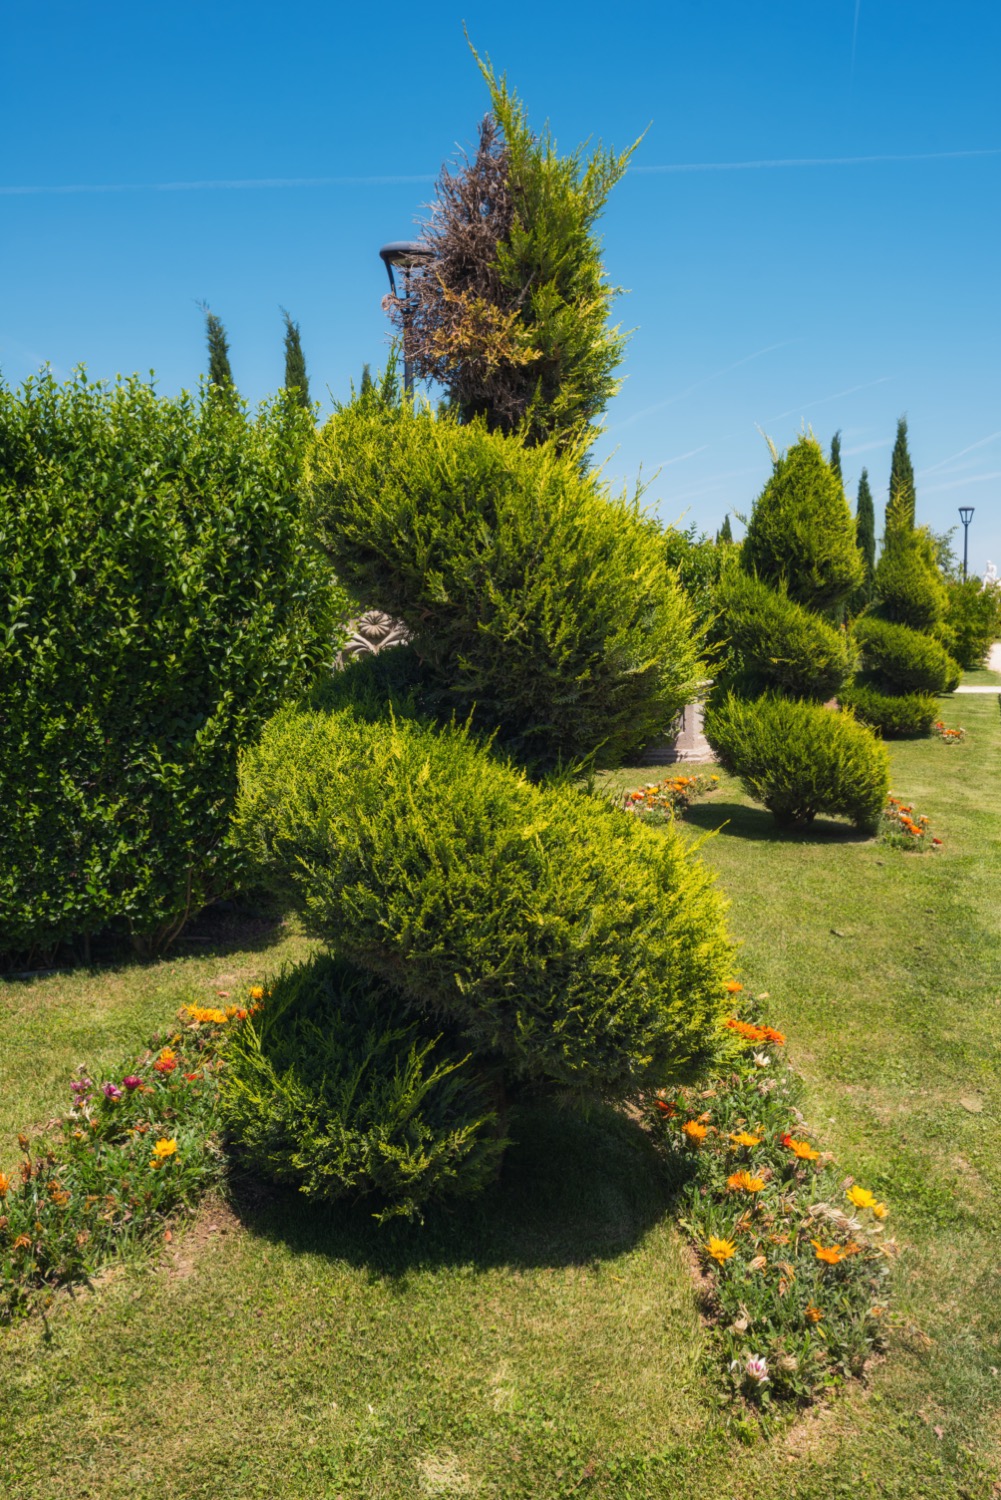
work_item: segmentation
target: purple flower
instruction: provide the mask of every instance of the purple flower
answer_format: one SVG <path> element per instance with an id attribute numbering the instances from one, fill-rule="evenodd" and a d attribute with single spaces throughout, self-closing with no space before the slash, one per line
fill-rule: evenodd
<path id="1" fill-rule="evenodd" d="M 88 1078 L 84 1078 L 70 1083 L 70 1089 L 73 1094 L 77 1096 L 84 1095 L 93 1087 L 92 1081 Z"/>
<path id="2" fill-rule="evenodd" d="M 124 1088 L 131 1092 L 140 1087 L 142 1083 L 141 1078 L 135 1075 L 127 1075 L 122 1081 Z"/>
<path id="3" fill-rule="evenodd" d="M 102 1084 L 102 1090 L 107 1099 L 114 1101 L 122 1098 L 122 1091 L 116 1084 L 109 1082 Z"/>

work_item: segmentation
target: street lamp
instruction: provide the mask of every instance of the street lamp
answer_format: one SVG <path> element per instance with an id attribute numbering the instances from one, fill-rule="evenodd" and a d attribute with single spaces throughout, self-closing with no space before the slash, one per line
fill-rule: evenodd
<path id="1" fill-rule="evenodd" d="M 418 241 L 389 242 L 378 251 L 388 273 L 392 296 L 402 304 L 402 319 L 404 366 L 404 390 L 407 395 L 411 394 L 413 382 L 413 370 L 410 358 L 409 333 L 411 306 L 411 275 L 421 272 L 434 253 L 425 244 Z M 402 295 L 398 289 L 394 270 L 402 271 Z"/>
<path id="2" fill-rule="evenodd" d="M 968 547 L 968 529 L 974 513 L 974 507 L 970 506 L 961 506 L 959 509 L 960 518 L 964 527 L 964 547 L 963 570 L 963 577 L 964 583 L 967 579 Z"/>

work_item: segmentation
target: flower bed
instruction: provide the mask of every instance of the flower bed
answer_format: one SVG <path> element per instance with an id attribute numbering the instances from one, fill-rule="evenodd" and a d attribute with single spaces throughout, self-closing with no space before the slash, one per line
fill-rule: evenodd
<path id="1" fill-rule="evenodd" d="M 959 743 L 966 739 L 966 730 L 961 727 L 949 727 L 941 720 L 936 720 L 933 726 L 934 733 L 943 741 L 950 744 Z"/>
<path id="2" fill-rule="evenodd" d="M 942 840 L 932 835 L 928 816 L 916 814 L 912 805 L 904 803 L 899 799 L 889 795 L 882 817 L 879 837 L 881 841 L 893 847 L 920 852 L 929 852 L 941 848 Z"/>
<path id="3" fill-rule="evenodd" d="M 224 1027 L 245 1019 L 264 994 L 255 987 L 246 1007 L 211 1008 L 189 1007 L 182 1011 L 179 1028 L 164 1039 L 155 1037 L 150 1047 L 99 1083 L 82 1074 L 69 1085 L 72 1102 L 67 1114 L 33 1139 L 23 1133 L 17 1138 L 22 1158 L 16 1173 L 0 1175 L 0 1319 L 47 1307 L 57 1286 L 83 1283 L 103 1265 L 144 1241 L 163 1236 L 172 1217 L 192 1210 L 205 1191 L 224 1176 L 224 1160 L 218 1140 L 217 1081 L 222 1062 L 219 1046 Z"/>
<path id="4" fill-rule="evenodd" d="M 838 1169 L 832 1154 L 816 1145 L 796 1105 L 798 1080 L 782 1059 L 783 1034 L 753 1020 L 732 1017 L 728 1023 L 735 1039 L 731 1065 L 710 1088 L 663 1091 L 644 1100 L 644 1116 L 682 1181 L 680 1222 L 690 1237 L 705 1277 L 705 1305 L 715 1327 L 715 1349 L 726 1372 L 732 1396 L 764 1408 L 775 1399 L 807 1400 L 850 1375 L 860 1375 L 882 1339 L 888 1269 L 896 1246 L 884 1237 L 886 1205 Z"/>
<path id="5" fill-rule="evenodd" d="M 715 790 L 719 780 L 718 775 L 696 774 L 671 777 L 657 783 L 649 783 L 640 788 L 623 794 L 621 804 L 624 810 L 636 814 L 653 814 L 669 817 L 684 813 L 694 800 Z"/>

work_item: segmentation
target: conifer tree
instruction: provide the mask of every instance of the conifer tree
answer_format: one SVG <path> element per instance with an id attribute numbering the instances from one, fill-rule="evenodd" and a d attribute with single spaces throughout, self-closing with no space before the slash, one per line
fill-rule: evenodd
<path id="1" fill-rule="evenodd" d="M 209 359 L 208 378 L 211 385 L 232 389 L 234 384 L 229 358 L 229 347 L 227 337 L 221 320 L 210 309 L 207 303 L 202 302 L 199 305 L 205 317 L 207 342 Z"/>
<path id="2" fill-rule="evenodd" d="M 308 409 L 311 405 L 308 378 L 305 360 L 301 345 L 299 324 L 293 321 L 286 309 L 281 309 L 285 324 L 285 389 L 297 390 L 299 403 Z"/>
<path id="3" fill-rule="evenodd" d="M 866 469 L 863 467 L 859 483 L 856 513 L 856 542 L 862 557 L 865 573 L 861 588 L 866 602 L 871 595 L 872 580 L 875 570 L 876 543 L 874 506 Z"/>
<path id="4" fill-rule="evenodd" d="M 843 479 L 841 463 L 841 433 L 840 428 L 832 437 L 829 465 L 839 481 L 843 483 Z"/>
<path id="5" fill-rule="evenodd" d="M 915 526 L 915 484 L 913 467 L 909 453 L 907 438 L 908 431 L 906 417 L 902 416 L 898 421 L 896 437 L 891 462 L 889 496 L 886 513 L 886 533 L 888 538 L 895 525 L 908 531 Z"/>
<path id="6" fill-rule="evenodd" d="M 733 538 L 729 511 L 725 517 L 716 539 L 717 543 L 733 543 Z"/>

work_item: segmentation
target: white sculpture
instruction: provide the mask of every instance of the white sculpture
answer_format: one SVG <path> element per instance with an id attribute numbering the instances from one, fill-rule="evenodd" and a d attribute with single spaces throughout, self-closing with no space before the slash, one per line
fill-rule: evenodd
<path id="1" fill-rule="evenodd" d="M 983 588 L 1001 586 L 1001 579 L 999 579 L 997 567 L 992 561 L 988 561 L 987 568 L 983 578 Z"/>

